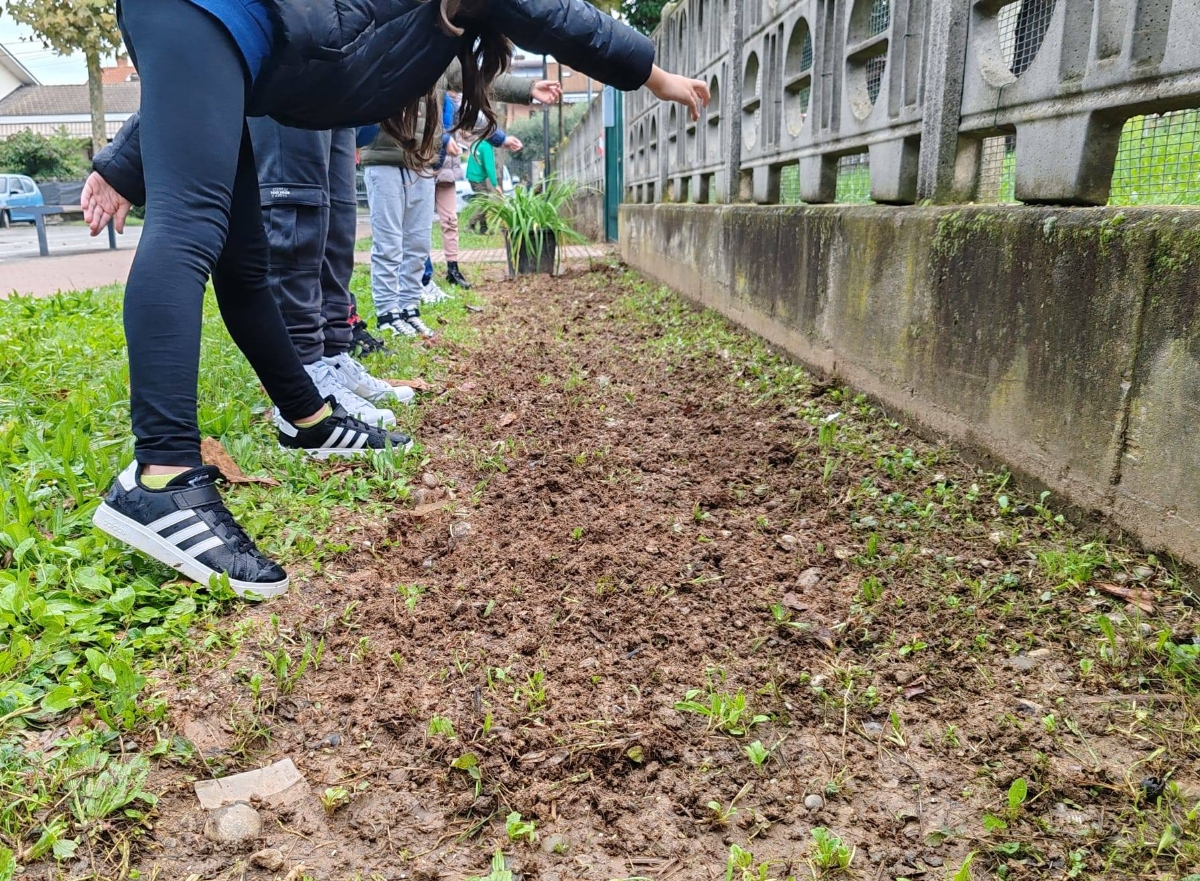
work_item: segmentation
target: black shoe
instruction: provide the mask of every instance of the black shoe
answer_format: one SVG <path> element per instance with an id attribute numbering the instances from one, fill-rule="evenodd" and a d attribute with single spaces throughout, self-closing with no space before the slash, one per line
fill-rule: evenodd
<path id="1" fill-rule="evenodd" d="M 448 262 L 446 279 L 449 284 L 453 286 L 457 286 L 465 290 L 471 290 L 472 286 L 461 272 L 457 262 Z"/>
<path id="2" fill-rule="evenodd" d="M 358 356 L 387 351 L 385 343 L 369 333 L 366 323 L 356 315 L 351 318 L 353 349 L 354 355 Z"/>
<path id="3" fill-rule="evenodd" d="M 277 423 L 279 445 L 286 450 L 303 450 L 314 458 L 322 460 L 334 457 L 357 457 L 373 450 L 393 448 L 409 451 L 413 445 L 412 439 L 405 434 L 387 431 L 367 424 L 349 415 L 331 396 L 326 401 L 333 411 L 332 415 L 311 428 L 302 428 L 281 420 Z"/>
<path id="4" fill-rule="evenodd" d="M 98 528 L 198 583 L 207 585 L 214 575 L 227 575 L 234 593 L 271 597 L 285 593 L 288 588 L 288 575 L 280 566 L 262 554 L 226 508 L 216 487 L 222 472 L 211 466 L 197 468 L 178 475 L 163 491 L 145 488 L 138 477 L 139 465 L 135 462 L 121 474 L 94 515 L 93 522 Z"/>

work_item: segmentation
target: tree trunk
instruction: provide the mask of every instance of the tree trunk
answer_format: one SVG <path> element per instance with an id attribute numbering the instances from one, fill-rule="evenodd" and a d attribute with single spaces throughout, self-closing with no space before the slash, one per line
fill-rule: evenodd
<path id="1" fill-rule="evenodd" d="M 95 50 L 91 50 L 86 53 L 86 58 L 92 126 L 92 150 L 94 155 L 100 151 L 106 146 L 108 141 L 107 136 L 101 66 L 101 60 L 99 52 Z"/>

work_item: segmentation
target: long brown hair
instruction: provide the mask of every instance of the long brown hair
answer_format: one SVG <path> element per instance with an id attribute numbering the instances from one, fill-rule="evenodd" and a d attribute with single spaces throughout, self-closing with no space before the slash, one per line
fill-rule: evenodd
<path id="1" fill-rule="evenodd" d="M 453 131 L 464 129 L 475 131 L 478 119 L 483 118 L 482 137 L 488 137 L 497 130 L 496 112 L 492 102 L 491 85 L 495 78 L 508 69 L 514 49 L 506 37 L 482 24 L 485 0 L 440 0 L 440 28 L 449 35 L 462 38 L 457 56 L 462 71 L 462 100 Z M 416 169 L 428 168 L 440 152 L 441 110 L 435 90 L 425 96 L 415 99 L 381 125 L 382 130 L 399 144 Z M 425 118 L 423 131 L 417 132 L 422 112 Z"/>

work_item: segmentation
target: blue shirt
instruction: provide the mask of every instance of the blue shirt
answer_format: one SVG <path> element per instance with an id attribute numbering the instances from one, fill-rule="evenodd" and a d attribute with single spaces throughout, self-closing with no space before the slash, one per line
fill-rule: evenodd
<path id="1" fill-rule="evenodd" d="M 275 29 L 266 4 L 263 0 L 190 0 L 193 4 L 205 10 L 224 24 L 238 46 L 248 67 L 251 83 L 255 80 L 273 50 Z"/>

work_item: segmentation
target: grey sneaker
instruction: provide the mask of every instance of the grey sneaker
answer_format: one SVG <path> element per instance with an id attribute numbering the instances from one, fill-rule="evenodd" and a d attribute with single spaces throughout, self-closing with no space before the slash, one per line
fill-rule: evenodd
<path id="1" fill-rule="evenodd" d="M 333 397 L 352 416 L 370 425 L 388 428 L 396 426 L 396 418 L 393 411 L 377 407 L 371 402 L 365 399 L 345 384 L 332 366 L 324 361 L 320 361 L 313 364 L 305 365 L 305 369 L 323 398 Z"/>
<path id="2" fill-rule="evenodd" d="M 373 376 L 360 364 L 348 355 L 343 353 L 335 356 L 323 358 L 324 363 L 328 365 L 342 384 L 354 394 L 373 404 L 382 405 L 393 405 L 397 403 L 409 405 L 415 401 L 415 391 L 406 387 L 395 387 Z"/>
<path id="3" fill-rule="evenodd" d="M 418 336 L 418 331 L 406 320 L 404 312 L 393 311 L 380 314 L 377 318 L 377 327 L 380 332 L 386 332 L 396 336 L 409 338 Z"/>
<path id="4" fill-rule="evenodd" d="M 425 338 L 432 338 L 436 333 L 421 319 L 418 307 L 414 307 L 400 312 L 403 321 L 413 328 L 416 333 Z"/>

